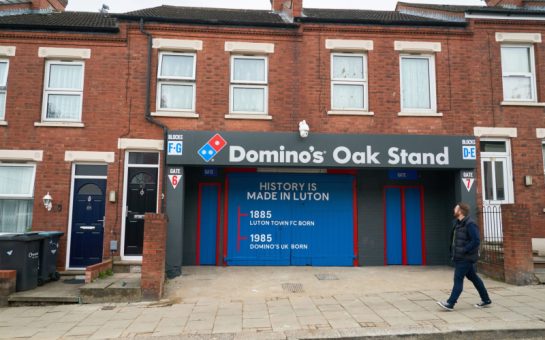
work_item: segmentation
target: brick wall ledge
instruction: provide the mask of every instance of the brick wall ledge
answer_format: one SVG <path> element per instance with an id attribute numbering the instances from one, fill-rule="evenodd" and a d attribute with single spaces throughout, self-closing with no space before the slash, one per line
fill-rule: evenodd
<path id="1" fill-rule="evenodd" d="M 35 122 L 34 125 L 36 127 L 53 127 L 72 128 L 83 128 L 86 126 L 82 123 L 72 122 Z"/>
<path id="2" fill-rule="evenodd" d="M 98 278 L 100 273 L 109 269 L 111 270 L 113 267 L 113 261 L 110 259 L 97 264 L 86 267 L 85 272 L 85 284 L 90 283 L 94 281 L 94 280 Z"/>
<path id="3" fill-rule="evenodd" d="M 503 106 L 521 106 L 540 107 L 545 107 L 545 103 L 535 102 L 515 102 L 505 101 L 500 103 Z"/>

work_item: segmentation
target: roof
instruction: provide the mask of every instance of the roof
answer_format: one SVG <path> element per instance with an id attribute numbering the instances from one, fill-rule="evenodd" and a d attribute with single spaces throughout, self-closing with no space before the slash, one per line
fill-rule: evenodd
<path id="1" fill-rule="evenodd" d="M 412 25 L 435 26 L 461 26 L 465 25 L 464 23 L 452 22 L 402 13 L 394 11 L 380 11 L 364 10 L 342 9 L 326 9 L 304 8 L 302 17 L 296 19 L 296 21 L 303 22 L 343 23 L 358 24 L 400 25 Z"/>
<path id="2" fill-rule="evenodd" d="M 117 23 L 115 19 L 107 15 L 100 13 L 76 12 L 67 12 L 55 13 L 43 14 L 24 14 L 8 16 L 0 16 L 0 28 L 17 29 L 27 29 L 65 31 L 94 32 L 107 32 L 114 33 L 119 31 Z"/>
<path id="3" fill-rule="evenodd" d="M 500 7 L 478 6 L 445 5 L 429 4 L 420 4 L 412 3 L 398 2 L 398 7 L 399 5 L 415 8 L 445 11 L 450 12 L 460 13 L 503 14 L 533 15 L 545 15 L 545 8 L 539 7 Z"/>
<path id="4" fill-rule="evenodd" d="M 286 25 L 292 25 L 285 22 L 279 14 L 272 11 L 262 10 L 229 9 L 219 8 L 189 7 L 184 7 L 163 5 L 156 7 L 133 11 L 121 14 L 111 14 L 119 19 L 138 19 L 143 18 L 150 21 L 171 22 L 180 22 L 210 24 L 245 25 L 269 26 Z"/>
<path id="5" fill-rule="evenodd" d="M 0 5 L 10 5 L 19 4 L 30 3 L 33 1 L 29 0 L 0 0 Z"/>

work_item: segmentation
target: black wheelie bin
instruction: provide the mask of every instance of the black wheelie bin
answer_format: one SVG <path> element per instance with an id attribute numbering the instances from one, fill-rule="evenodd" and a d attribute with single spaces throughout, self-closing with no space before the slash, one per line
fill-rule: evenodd
<path id="1" fill-rule="evenodd" d="M 33 289 L 37 287 L 40 261 L 40 244 L 44 237 L 36 233 L 27 233 L 23 234 L 6 234 L 0 235 L 0 269 L 5 270 L 16 270 L 16 291 L 24 291 Z"/>
<path id="2" fill-rule="evenodd" d="M 64 232 L 58 231 L 36 231 L 39 235 L 44 237 L 41 242 L 40 251 L 40 267 L 38 275 L 38 285 L 41 285 L 47 282 L 59 280 L 60 276 L 56 269 L 56 266 L 59 249 L 59 240 L 64 234 Z"/>

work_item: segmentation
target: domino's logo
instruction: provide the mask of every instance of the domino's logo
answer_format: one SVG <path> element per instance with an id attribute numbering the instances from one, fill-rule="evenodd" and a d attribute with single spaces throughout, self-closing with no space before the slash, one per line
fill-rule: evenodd
<path id="1" fill-rule="evenodd" d="M 219 134 L 216 134 L 202 147 L 198 150 L 198 153 L 202 159 L 208 162 L 211 160 L 227 145 L 227 141 Z"/>

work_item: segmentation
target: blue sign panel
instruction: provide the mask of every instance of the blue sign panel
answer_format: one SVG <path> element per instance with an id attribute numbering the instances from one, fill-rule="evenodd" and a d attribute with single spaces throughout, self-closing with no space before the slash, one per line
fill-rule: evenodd
<path id="1" fill-rule="evenodd" d="M 392 180 L 417 180 L 418 178 L 418 174 L 416 170 L 390 170 L 389 172 L 388 170 L 389 179 Z"/>
<path id="2" fill-rule="evenodd" d="M 229 184 L 228 203 L 228 255 L 226 260 L 228 265 L 303 265 L 326 266 L 351 266 L 355 257 L 354 244 L 353 175 L 298 174 L 234 173 L 228 175 Z"/>

